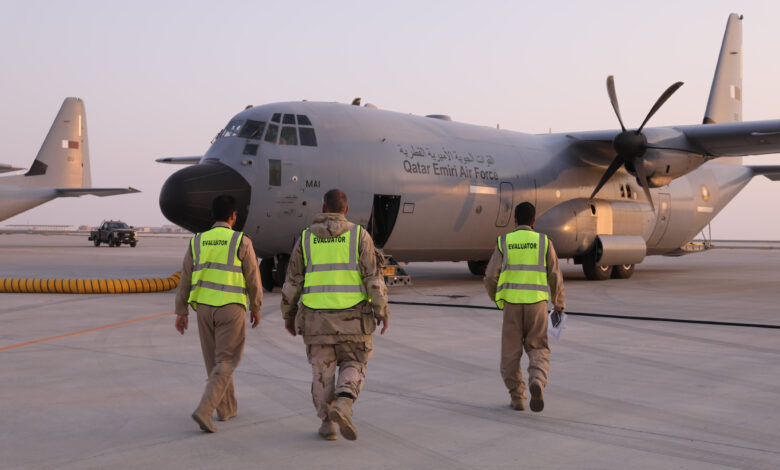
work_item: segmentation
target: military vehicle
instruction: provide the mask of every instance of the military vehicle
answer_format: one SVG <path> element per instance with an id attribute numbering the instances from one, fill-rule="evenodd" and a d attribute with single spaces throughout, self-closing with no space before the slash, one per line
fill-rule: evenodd
<path id="1" fill-rule="evenodd" d="M 97 230 L 92 230 L 87 240 L 93 241 L 95 247 L 99 247 L 102 242 L 111 247 L 118 247 L 123 244 L 127 244 L 134 248 L 138 242 L 137 234 L 134 228 L 121 221 L 110 220 L 102 223 Z"/>

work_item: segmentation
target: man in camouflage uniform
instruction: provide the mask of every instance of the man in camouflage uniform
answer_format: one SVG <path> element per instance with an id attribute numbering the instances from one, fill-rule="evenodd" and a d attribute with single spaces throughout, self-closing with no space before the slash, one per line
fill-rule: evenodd
<path id="1" fill-rule="evenodd" d="M 386 288 L 381 270 L 382 261 L 370 235 L 361 227 L 351 223 L 345 218 L 348 208 L 346 194 L 337 188 L 325 193 L 322 211 L 297 241 L 290 258 L 283 288 L 281 308 L 287 330 L 292 336 L 302 335 L 313 374 L 312 395 L 318 417 L 322 420 L 318 435 L 328 440 L 337 440 L 337 426 L 347 440 L 356 440 L 357 434 L 352 419 L 352 406 L 363 386 L 368 361 L 372 355 L 372 334 L 378 325 L 382 324 L 381 335 L 387 330 L 389 322 Z M 316 263 L 328 257 L 331 263 Z M 337 306 L 342 308 L 323 308 L 323 306 Z"/>

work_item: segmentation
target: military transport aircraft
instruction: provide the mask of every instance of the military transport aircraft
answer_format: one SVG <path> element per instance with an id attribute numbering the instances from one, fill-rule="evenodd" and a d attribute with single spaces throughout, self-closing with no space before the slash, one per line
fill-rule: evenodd
<path id="1" fill-rule="evenodd" d="M 0 220 L 6 219 L 58 197 L 73 197 L 87 195 L 106 196 L 139 192 L 133 188 L 91 188 L 91 179 L 85 109 L 82 99 L 69 97 L 65 99 L 30 169 L 25 174 L 4 176 L 0 180 Z M 0 163 L 0 173 L 17 171 L 24 169 Z"/>
<path id="2" fill-rule="evenodd" d="M 780 180 L 780 166 L 742 166 L 740 156 L 780 152 L 780 120 L 742 122 L 742 17 L 732 13 L 727 24 L 703 124 L 649 128 L 645 124 L 682 83 L 675 83 L 662 94 L 639 127 L 627 130 L 621 117 L 613 77 L 607 79 L 608 94 L 621 130 L 534 135 L 458 123 L 443 115 L 415 116 L 363 106 L 318 102 L 288 102 L 249 107 L 232 118 L 203 156 L 162 158 L 158 162 L 194 164 L 171 175 L 160 190 L 160 209 L 169 220 L 195 233 L 210 227 L 209 204 L 216 194 L 231 193 L 241 203 L 237 228 L 251 236 L 261 263 L 265 287 L 282 282 L 288 257 L 296 238 L 320 209 L 323 193 L 337 186 L 350 196 L 350 219 L 365 226 L 382 249 L 399 261 L 467 260 L 472 273 L 482 274 L 499 235 L 513 229 L 513 206 L 527 200 L 537 206 L 536 228 L 552 237 L 559 256 L 581 264 L 588 279 L 628 278 L 646 255 L 679 255 L 707 248 L 690 242 L 756 174 Z"/>

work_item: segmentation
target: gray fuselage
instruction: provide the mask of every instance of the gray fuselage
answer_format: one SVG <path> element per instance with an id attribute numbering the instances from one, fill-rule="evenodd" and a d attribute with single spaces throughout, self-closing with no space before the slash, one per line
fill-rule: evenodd
<path id="1" fill-rule="evenodd" d="M 592 249 L 596 235 L 629 235 L 645 239 L 648 254 L 675 253 L 705 227 L 753 176 L 747 167 L 711 161 L 665 186 L 651 190 L 656 208 L 652 210 L 634 176 L 622 168 L 600 191 L 597 199 L 588 199 L 604 169 L 580 157 L 565 134 L 533 135 L 338 103 L 290 102 L 263 105 L 245 110 L 230 120 L 234 127 L 250 120 L 263 122 L 266 131 L 274 115 L 305 116 L 312 126 L 278 123 L 279 133 L 300 140 L 295 146 L 266 141 L 263 131 L 249 139 L 221 132 L 199 164 L 218 162 L 239 173 L 252 189 L 243 230 L 252 238 L 258 257 L 289 253 L 297 237 L 320 209 L 325 191 L 341 187 L 349 196 L 349 219 L 365 226 L 370 225 L 375 203 L 393 199 L 398 208 L 394 223 L 384 224 L 389 234 L 373 234 L 385 239 L 383 249 L 400 261 L 486 260 L 493 250 L 497 236 L 514 229 L 513 206 L 525 200 L 537 205 L 537 229 L 551 235 L 560 257 L 575 257 Z M 317 146 L 300 145 L 303 131 L 282 128 L 313 128 Z"/>

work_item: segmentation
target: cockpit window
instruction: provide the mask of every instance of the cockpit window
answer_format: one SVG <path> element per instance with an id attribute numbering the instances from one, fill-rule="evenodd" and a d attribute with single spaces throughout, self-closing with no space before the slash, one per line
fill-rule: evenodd
<path id="1" fill-rule="evenodd" d="M 297 145 L 297 137 L 296 128 L 292 126 L 283 126 L 279 142 L 280 145 Z"/>
<path id="2" fill-rule="evenodd" d="M 252 139 L 261 139 L 266 123 L 263 121 L 247 120 L 241 129 L 238 135 L 240 137 Z"/>
<path id="3" fill-rule="evenodd" d="M 268 127 L 264 141 L 272 143 L 276 143 L 279 128 L 277 125 L 273 124 L 269 124 Z"/>
<path id="4" fill-rule="evenodd" d="M 218 137 L 233 137 L 238 135 L 241 128 L 244 123 L 244 120 L 231 120 L 226 126 Z"/>
<path id="5" fill-rule="evenodd" d="M 313 128 L 305 127 L 299 127 L 300 139 L 300 144 L 304 146 L 311 146 L 316 147 L 317 143 L 316 136 Z"/>
<path id="6" fill-rule="evenodd" d="M 264 141 L 272 143 L 277 143 L 277 137 L 279 145 L 300 145 L 314 147 L 318 146 L 314 128 L 310 120 L 306 115 L 302 115 L 274 113 L 270 121 L 286 125 L 281 126 L 281 132 L 278 125 L 270 123 L 268 125 Z M 249 126 L 252 121 L 248 121 L 246 126 Z"/>

